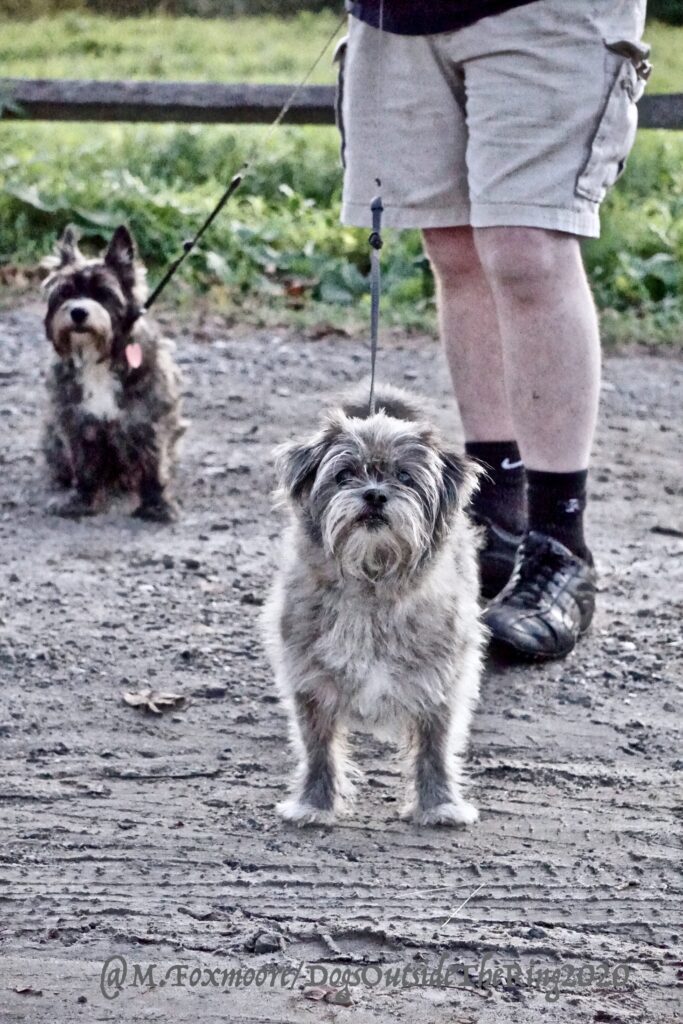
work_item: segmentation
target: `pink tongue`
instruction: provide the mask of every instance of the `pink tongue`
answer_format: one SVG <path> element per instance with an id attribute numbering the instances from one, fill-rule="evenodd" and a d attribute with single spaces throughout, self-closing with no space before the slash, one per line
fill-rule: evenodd
<path id="1" fill-rule="evenodd" d="M 140 343 L 136 342 L 132 342 L 127 345 L 125 349 L 126 358 L 128 363 L 131 368 L 136 369 L 140 367 L 142 363 L 142 351 Z"/>

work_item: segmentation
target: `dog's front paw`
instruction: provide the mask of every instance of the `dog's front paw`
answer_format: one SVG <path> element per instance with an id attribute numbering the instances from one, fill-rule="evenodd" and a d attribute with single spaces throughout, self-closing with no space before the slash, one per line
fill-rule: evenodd
<path id="1" fill-rule="evenodd" d="M 133 513 L 134 517 L 147 521 L 161 523 L 170 523 L 175 521 L 178 516 L 176 506 L 172 503 L 165 500 L 161 500 L 153 503 L 142 503 Z"/>
<path id="2" fill-rule="evenodd" d="M 334 810 L 317 807 L 298 798 L 292 797 L 277 805 L 277 811 L 284 820 L 301 826 L 312 825 L 332 825 L 335 820 Z"/>
<path id="3" fill-rule="evenodd" d="M 97 509 L 95 503 L 87 502 L 77 495 L 73 495 L 65 501 L 55 501 L 50 503 L 48 507 L 49 513 L 64 518 L 79 519 L 83 517 L 96 515 Z"/>
<path id="4" fill-rule="evenodd" d="M 472 803 L 460 798 L 456 798 L 451 801 L 439 804 L 429 808 L 409 807 L 400 816 L 405 820 L 410 820 L 419 825 L 432 826 L 441 825 L 450 826 L 469 825 L 474 823 L 478 820 L 479 814 L 477 809 Z"/>

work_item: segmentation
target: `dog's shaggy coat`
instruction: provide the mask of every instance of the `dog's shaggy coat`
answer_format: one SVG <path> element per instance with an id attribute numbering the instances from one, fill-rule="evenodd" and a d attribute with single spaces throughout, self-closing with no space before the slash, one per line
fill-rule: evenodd
<path id="1" fill-rule="evenodd" d="M 100 509 L 109 493 L 128 490 L 138 495 L 137 517 L 165 522 L 175 517 L 168 490 L 177 442 L 186 427 L 180 413 L 179 374 L 171 356 L 171 343 L 161 337 L 150 318 L 138 314 L 146 296 L 144 269 L 136 258 L 134 239 L 125 227 L 119 227 L 102 259 L 86 259 L 80 252 L 73 229 L 67 228 L 58 244 L 56 257 L 51 261 L 52 271 L 45 283 L 49 298 L 44 327 L 56 353 L 48 374 L 49 403 L 43 445 L 54 483 L 74 490 L 67 500 L 53 509 L 63 516 L 78 517 L 92 514 Z M 135 358 L 126 358 L 126 348 L 132 344 Z"/>
<path id="2" fill-rule="evenodd" d="M 347 726 L 359 723 L 381 735 L 407 739 L 414 758 L 414 787 L 403 815 L 421 824 L 461 824 L 476 821 L 478 811 L 461 796 L 461 765 L 479 685 L 484 630 L 479 621 L 476 537 L 465 510 L 477 473 L 468 460 L 448 450 L 408 394 L 388 388 L 378 396 L 376 415 L 369 417 L 353 398 L 329 415 L 320 432 L 307 442 L 285 446 L 279 453 L 280 493 L 293 513 L 284 544 L 284 560 L 264 614 L 265 635 L 278 686 L 288 706 L 300 763 L 292 795 L 278 809 L 286 819 L 302 824 L 331 822 L 350 794 L 349 766 L 344 749 Z"/>

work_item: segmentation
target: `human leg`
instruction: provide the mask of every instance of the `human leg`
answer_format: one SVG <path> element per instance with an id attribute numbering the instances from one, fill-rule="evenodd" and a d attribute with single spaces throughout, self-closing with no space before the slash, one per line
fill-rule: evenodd
<path id="1" fill-rule="evenodd" d="M 440 335 L 447 358 L 465 435 L 467 453 L 484 467 L 486 472 L 471 503 L 472 514 L 483 530 L 484 540 L 480 558 L 482 592 L 487 598 L 495 595 L 508 580 L 525 525 L 524 502 L 524 471 L 517 445 L 505 387 L 502 345 L 494 297 L 475 245 L 472 229 L 467 226 L 424 230 L 424 243 L 436 280 Z"/>

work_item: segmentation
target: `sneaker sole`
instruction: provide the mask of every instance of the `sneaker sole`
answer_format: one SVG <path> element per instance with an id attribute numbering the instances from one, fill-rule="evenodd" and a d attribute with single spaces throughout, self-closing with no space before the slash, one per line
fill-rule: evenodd
<path id="1" fill-rule="evenodd" d="M 575 649 L 576 645 L 589 631 L 592 619 L 585 626 L 581 628 L 574 644 L 565 651 L 561 652 L 533 652 L 517 647 L 508 641 L 503 640 L 492 635 L 489 642 L 488 651 L 502 661 L 508 662 L 532 663 L 559 660 L 565 658 Z"/>

